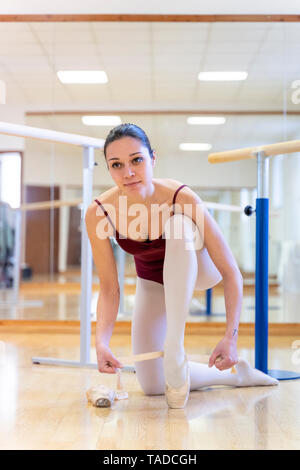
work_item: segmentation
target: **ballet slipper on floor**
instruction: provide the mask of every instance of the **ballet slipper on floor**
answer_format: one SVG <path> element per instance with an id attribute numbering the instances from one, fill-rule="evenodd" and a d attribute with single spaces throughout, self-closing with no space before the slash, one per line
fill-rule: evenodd
<path id="1" fill-rule="evenodd" d="M 128 398 L 128 394 L 124 389 L 121 373 L 121 369 L 117 369 L 117 381 L 116 390 L 108 388 L 107 386 L 102 385 L 98 385 L 91 388 L 86 392 L 86 396 L 89 402 L 91 402 L 94 406 L 99 407 L 111 407 L 115 399 L 116 400 L 122 400 Z"/>
<path id="2" fill-rule="evenodd" d="M 103 385 L 98 385 L 91 388 L 86 392 L 86 396 L 89 402 L 90 402 L 96 407 L 111 407 L 115 399 L 116 395 L 115 390 L 109 388 Z"/>
<path id="3" fill-rule="evenodd" d="M 116 389 L 118 390 L 111 389 L 103 385 L 99 385 L 91 388 L 86 392 L 86 396 L 89 402 L 90 402 L 96 407 L 111 407 L 115 400 L 122 400 L 128 398 L 128 393 L 124 390 Z"/>

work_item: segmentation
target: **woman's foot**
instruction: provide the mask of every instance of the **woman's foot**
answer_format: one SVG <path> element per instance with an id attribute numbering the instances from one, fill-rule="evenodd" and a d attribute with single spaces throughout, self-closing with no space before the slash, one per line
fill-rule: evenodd
<path id="1" fill-rule="evenodd" d="M 185 360 L 183 366 L 185 370 L 185 380 L 183 384 L 178 387 L 171 386 L 166 379 L 165 382 L 165 394 L 167 403 L 170 408 L 184 408 L 187 402 L 189 396 L 190 388 L 190 372 L 187 357 L 185 354 Z"/>
<path id="2" fill-rule="evenodd" d="M 236 380 L 236 387 L 259 386 L 265 386 L 278 385 L 280 381 L 254 368 L 250 365 L 248 361 L 242 358 L 235 364 L 236 372 L 235 376 Z"/>

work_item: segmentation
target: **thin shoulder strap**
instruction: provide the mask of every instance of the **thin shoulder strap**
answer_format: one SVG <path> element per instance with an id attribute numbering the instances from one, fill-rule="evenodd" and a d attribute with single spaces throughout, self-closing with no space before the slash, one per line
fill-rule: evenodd
<path id="1" fill-rule="evenodd" d="M 103 211 L 105 215 L 108 219 L 112 226 L 115 231 L 117 232 L 111 219 L 108 213 L 105 209 L 101 203 L 101 202 L 96 199 L 95 198 L 95 202 L 100 206 Z"/>
<path id="2" fill-rule="evenodd" d="M 177 194 L 180 190 L 182 188 L 185 186 L 186 186 L 188 185 L 184 184 L 180 186 L 176 191 L 173 198 L 173 203 L 172 203 L 174 206 L 176 198 Z"/>

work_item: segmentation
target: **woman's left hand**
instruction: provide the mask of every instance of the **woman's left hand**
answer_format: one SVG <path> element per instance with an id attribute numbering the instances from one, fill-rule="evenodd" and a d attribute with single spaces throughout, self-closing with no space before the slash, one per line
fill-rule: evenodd
<path id="1" fill-rule="evenodd" d="M 237 343 L 236 339 L 230 339 L 225 336 L 217 345 L 214 350 L 210 357 L 208 366 L 210 367 L 214 366 L 221 371 L 228 369 L 235 365 L 238 361 L 237 348 Z"/>

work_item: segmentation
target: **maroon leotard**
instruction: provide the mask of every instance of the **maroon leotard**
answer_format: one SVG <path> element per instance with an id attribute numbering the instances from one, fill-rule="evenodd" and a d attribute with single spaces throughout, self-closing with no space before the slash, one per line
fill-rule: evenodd
<path id="1" fill-rule="evenodd" d="M 102 209 L 105 215 L 109 220 L 113 228 L 114 228 L 115 238 L 120 247 L 125 251 L 133 255 L 135 263 L 137 275 L 141 278 L 154 281 L 163 284 L 163 266 L 165 254 L 165 238 L 163 238 L 163 234 L 158 238 L 150 241 L 149 238 L 145 241 L 134 240 L 121 236 L 114 226 L 107 212 L 101 203 L 96 198 L 95 201 Z M 188 185 L 183 184 L 177 189 L 174 195 L 172 204 L 174 205 L 178 191 L 183 187 Z"/>

